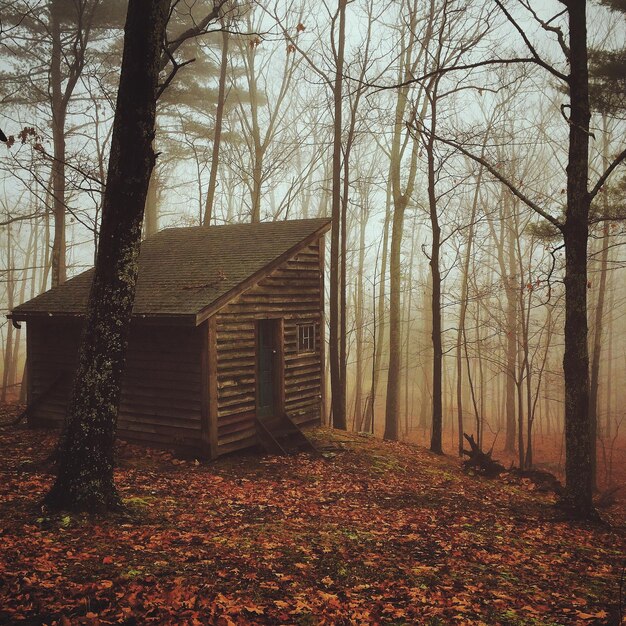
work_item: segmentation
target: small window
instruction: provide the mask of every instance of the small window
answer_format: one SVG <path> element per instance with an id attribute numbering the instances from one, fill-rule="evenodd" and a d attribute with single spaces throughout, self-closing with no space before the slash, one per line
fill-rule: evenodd
<path id="1" fill-rule="evenodd" d="M 305 325 L 298 325 L 298 353 L 308 353 L 315 352 L 315 324 L 307 324 Z"/>

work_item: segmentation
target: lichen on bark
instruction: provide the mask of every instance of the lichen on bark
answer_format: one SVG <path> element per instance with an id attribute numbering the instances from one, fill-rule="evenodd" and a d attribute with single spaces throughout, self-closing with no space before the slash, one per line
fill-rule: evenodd
<path id="1" fill-rule="evenodd" d="M 104 197 L 97 259 L 88 305 L 78 364 L 67 414 L 58 449 L 58 476 L 44 503 L 50 507 L 73 510 L 102 511 L 117 508 L 120 504 L 114 481 L 114 446 L 117 423 L 117 415 L 137 277 L 141 229 L 149 179 L 155 160 L 151 145 L 153 140 L 159 61 L 170 0 L 129 1 L 125 32 L 124 49 L 113 131 L 106 190 Z"/>

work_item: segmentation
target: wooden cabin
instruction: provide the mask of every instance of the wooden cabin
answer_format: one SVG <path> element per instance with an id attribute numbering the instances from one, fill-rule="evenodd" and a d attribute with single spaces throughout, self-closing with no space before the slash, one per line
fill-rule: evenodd
<path id="1" fill-rule="evenodd" d="M 210 458 L 255 445 L 286 419 L 296 427 L 319 424 L 324 408 L 324 234 L 331 227 L 328 218 L 264 223 L 166 229 L 142 242 L 137 286 L 118 421 L 118 435 L 124 439 L 184 450 Z M 10 316 L 14 323 L 27 322 L 27 386 L 29 424 L 38 425 L 60 425 L 64 418 L 71 388 L 93 269 L 87 271 L 15 308 Z"/>

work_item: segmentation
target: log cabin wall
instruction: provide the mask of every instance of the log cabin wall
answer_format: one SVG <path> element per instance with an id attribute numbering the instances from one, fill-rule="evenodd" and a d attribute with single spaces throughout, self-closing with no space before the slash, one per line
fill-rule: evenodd
<path id="1" fill-rule="evenodd" d="M 218 402 L 217 407 L 217 453 L 221 454 L 248 447 L 256 443 L 256 323 L 257 319 L 278 318 L 284 319 L 284 377 L 285 411 L 299 425 L 318 424 L 321 416 L 323 375 L 322 359 L 323 339 L 322 316 L 323 288 L 322 247 L 319 240 L 302 250 L 258 283 L 216 313 L 217 373 Z M 298 354 L 298 324 L 314 324 L 316 333 L 315 352 L 304 354 Z"/>
<path id="2" fill-rule="evenodd" d="M 118 434 L 124 439 L 180 449 L 200 450 L 201 413 L 201 357 L 199 337 L 201 329 L 195 328 L 135 324 L 131 331 L 118 420 Z"/>
<path id="3" fill-rule="evenodd" d="M 151 326 L 134 323 L 131 331 L 118 420 L 118 433 L 121 438 L 180 449 L 200 450 L 201 389 L 199 329 L 161 326 Z M 78 319 L 68 320 L 49 318 L 42 320 L 28 321 L 27 335 L 28 349 L 28 391 L 29 403 L 36 399 L 54 383 L 54 388 L 32 411 L 28 421 L 33 424 L 61 425 L 64 419 L 76 366 L 82 324 Z M 66 373 L 62 379 L 58 380 L 60 373 Z"/>
<path id="4" fill-rule="evenodd" d="M 35 319 L 27 321 L 27 396 L 29 405 L 45 393 L 44 400 L 29 411 L 28 420 L 30 425 L 45 425 L 60 426 L 64 420 L 74 374 L 76 370 L 78 351 L 82 329 L 81 318 L 58 318 Z"/>

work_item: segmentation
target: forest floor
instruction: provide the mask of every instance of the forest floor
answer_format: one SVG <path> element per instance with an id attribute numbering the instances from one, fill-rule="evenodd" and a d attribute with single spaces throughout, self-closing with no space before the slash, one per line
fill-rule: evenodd
<path id="1" fill-rule="evenodd" d="M 303 454 L 291 457 L 235 456 L 207 464 L 178 459 L 168 453 L 122 443 L 118 447 L 117 483 L 127 511 L 109 516 L 49 513 L 39 505 L 52 480 L 51 467 L 45 461 L 54 447 L 55 433 L 19 427 L 0 429 L 0 624 L 42 624 L 66 626 L 77 624 L 289 624 L 302 625 L 383 624 L 552 626 L 576 624 L 617 625 L 624 619 L 624 574 L 626 513 L 619 505 L 602 511 L 603 523 L 591 524 L 565 521 L 553 506 L 554 495 L 541 492 L 532 482 L 508 477 L 490 480 L 464 474 L 457 458 L 436 456 L 417 446 L 382 442 L 369 437 L 319 430 L 313 436 L 336 449 L 320 457 Z"/>

